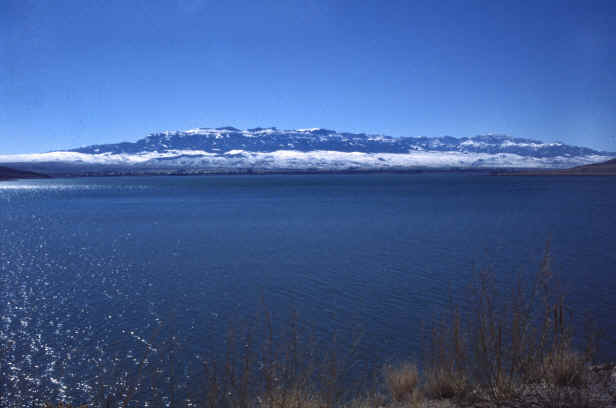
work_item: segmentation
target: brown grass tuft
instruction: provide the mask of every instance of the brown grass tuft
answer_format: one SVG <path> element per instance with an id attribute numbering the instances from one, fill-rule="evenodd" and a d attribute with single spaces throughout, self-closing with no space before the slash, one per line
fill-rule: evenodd
<path id="1" fill-rule="evenodd" d="M 460 398 L 464 396 L 467 390 L 467 382 L 463 373 L 443 368 L 432 368 L 427 371 L 423 390 L 426 396 L 433 399 L 447 399 Z"/>
<path id="2" fill-rule="evenodd" d="M 567 347 L 556 350 L 546 356 L 543 362 L 542 367 L 544 378 L 550 384 L 560 387 L 582 387 L 586 382 L 586 367 L 585 360 L 580 354 L 573 351 Z"/>
<path id="3" fill-rule="evenodd" d="M 384 376 L 387 387 L 389 390 L 394 401 L 399 401 L 410 400 L 415 392 L 419 381 L 419 375 L 416 365 L 411 363 L 405 363 L 395 367 L 387 366 L 384 370 Z"/>

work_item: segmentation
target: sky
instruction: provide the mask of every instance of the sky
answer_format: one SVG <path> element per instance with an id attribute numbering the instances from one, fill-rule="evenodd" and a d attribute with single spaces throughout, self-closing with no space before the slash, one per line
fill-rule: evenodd
<path id="1" fill-rule="evenodd" d="M 134 141 L 156 131 L 225 126 L 244 128 L 275 126 L 284 129 L 319 127 L 344 131 L 404 136 L 471 136 L 490 132 L 549 141 L 558 141 L 616 152 L 616 1 L 472 1 L 432 1 L 206 0 L 58 0 L 54 1 L 0 0 L 0 154 L 40 152 L 93 144 Z"/>

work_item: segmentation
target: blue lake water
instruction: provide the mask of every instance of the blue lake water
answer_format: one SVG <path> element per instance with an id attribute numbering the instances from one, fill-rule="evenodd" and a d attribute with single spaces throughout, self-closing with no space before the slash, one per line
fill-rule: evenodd
<path id="1" fill-rule="evenodd" d="M 419 354 L 421 325 L 452 299 L 463 302 L 463 290 L 479 266 L 489 266 L 505 280 L 517 272 L 537 269 L 547 240 L 551 240 L 553 267 L 577 310 L 591 313 L 601 327 L 614 334 L 616 310 L 616 179 L 607 177 L 501 177 L 461 174 L 371 174 L 363 175 L 298 175 L 92 178 L 0 182 L 0 336 L 4 345 L 2 371 L 7 374 L 3 392 L 26 397 L 38 388 L 59 395 L 80 390 L 87 393 L 87 373 L 114 353 L 135 358 L 158 326 L 176 334 L 185 349 L 200 356 L 217 349 L 229 324 L 256 314 L 264 302 L 276 321 L 285 320 L 291 310 L 322 339 L 337 331 L 346 334 L 359 330 L 362 334 L 358 354 L 385 361 Z"/>

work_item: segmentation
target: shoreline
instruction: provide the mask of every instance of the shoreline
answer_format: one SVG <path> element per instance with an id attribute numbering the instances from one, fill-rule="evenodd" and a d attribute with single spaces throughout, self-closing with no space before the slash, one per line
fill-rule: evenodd
<path id="1" fill-rule="evenodd" d="M 380 174 L 407 174 L 411 175 L 428 174 L 452 174 L 469 175 L 535 177 L 564 177 L 568 176 L 579 177 L 603 177 L 616 176 L 616 171 L 588 171 L 576 168 L 559 170 L 555 169 L 538 170 L 534 169 L 519 169 L 509 168 L 505 169 L 487 168 L 459 168 L 407 169 L 349 169 L 331 170 L 309 169 L 254 169 L 250 168 L 234 169 L 197 170 L 193 171 L 177 170 L 157 170 L 131 171 L 118 170 L 79 172 L 52 172 L 46 173 L 4 167 L 0 167 L 0 182 L 28 179 L 76 178 L 119 177 L 192 176 L 239 176 L 290 175 L 357 175 Z"/>

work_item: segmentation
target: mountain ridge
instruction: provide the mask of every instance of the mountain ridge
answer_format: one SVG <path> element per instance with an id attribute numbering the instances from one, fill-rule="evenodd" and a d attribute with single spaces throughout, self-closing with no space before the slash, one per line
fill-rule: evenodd
<path id="1" fill-rule="evenodd" d="M 197 128 L 184 131 L 168 131 L 153 133 L 135 142 L 126 142 L 86 146 L 67 151 L 92 154 L 109 153 L 119 154 L 123 153 L 160 152 L 172 149 L 177 150 L 227 151 L 240 150 L 255 152 L 271 152 L 281 150 L 292 150 L 305 152 L 318 150 L 331 151 L 373 153 L 407 153 L 420 150 L 443 151 L 458 151 L 478 153 L 500 153 L 527 154 L 530 150 L 540 157 L 554 157 L 564 155 L 582 155 L 605 153 L 584 147 L 566 145 L 561 142 L 546 143 L 535 139 L 516 138 L 501 134 L 487 134 L 458 138 L 452 136 L 430 137 L 396 137 L 374 134 L 342 132 L 321 128 L 286 130 L 280 130 L 274 127 L 265 128 L 259 127 L 244 130 L 228 126 L 216 128 Z"/>
<path id="2" fill-rule="evenodd" d="M 395 137 L 362 133 L 341 132 L 320 128 L 285 130 L 258 127 L 244 130 L 229 126 L 215 128 L 198 128 L 181 131 L 169 131 L 153 133 L 136 141 L 86 146 L 67 150 L 33 154 L 0 156 L 0 163 L 10 164 L 14 167 L 48 173 L 84 174 L 109 173 L 110 169 L 123 174 L 151 172 L 158 173 L 184 173 L 253 171 L 276 172 L 294 171 L 401 170 L 428 169 L 478 169 L 505 168 L 522 169 L 549 168 L 560 169 L 604 161 L 614 158 L 616 154 L 557 142 L 548 143 L 533 139 L 517 138 L 500 134 L 489 134 L 458 138 L 452 136 L 432 137 Z"/>

